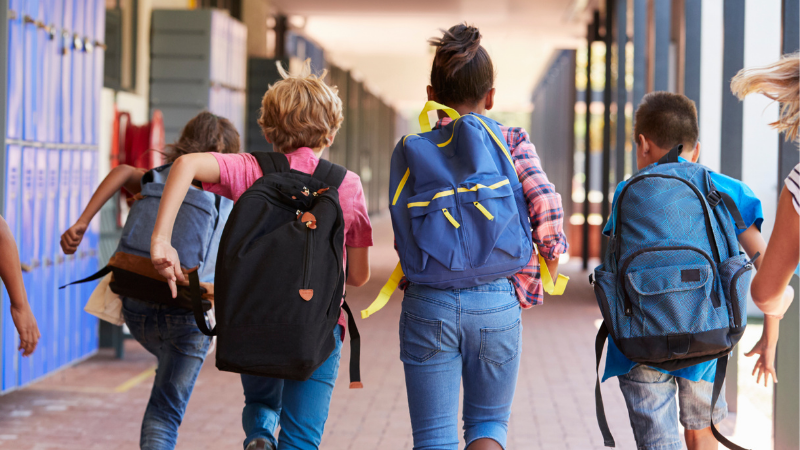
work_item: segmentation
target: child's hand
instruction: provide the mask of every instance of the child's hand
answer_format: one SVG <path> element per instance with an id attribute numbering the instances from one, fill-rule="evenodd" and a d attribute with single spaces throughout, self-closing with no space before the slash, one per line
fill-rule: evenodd
<path id="1" fill-rule="evenodd" d="M 65 254 L 74 254 L 77 248 L 81 242 L 88 227 L 86 223 L 77 222 L 62 235 L 60 243 L 62 249 Z"/>
<path id="2" fill-rule="evenodd" d="M 177 298 L 177 289 L 176 280 L 182 282 L 186 281 L 181 268 L 178 254 L 169 241 L 163 238 L 153 237 L 151 241 L 151 259 L 156 269 L 163 277 L 167 279 L 173 298 Z"/>
<path id="3" fill-rule="evenodd" d="M 19 350 L 23 350 L 23 356 L 30 356 L 34 351 L 40 338 L 40 334 L 36 320 L 26 301 L 23 308 L 18 308 L 12 305 L 11 310 L 12 319 L 17 330 L 20 336 L 20 341 Z"/>
<path id="4" fill-rule="evenodd" d="M 768 386 L 768 379 L 771 374 L 774 383 L 778 383 L 775 366 L 776 345 L 769 345 L 764 334 L 756 344 L 751 351 L 745 354 L 746 358 L 756 354 L 760 355 L 754 367 L 752 374 L 755 377 L 757 373 L 757 384 L 759 384 L 763 374 L 764 378 L 764 386 Z"/>

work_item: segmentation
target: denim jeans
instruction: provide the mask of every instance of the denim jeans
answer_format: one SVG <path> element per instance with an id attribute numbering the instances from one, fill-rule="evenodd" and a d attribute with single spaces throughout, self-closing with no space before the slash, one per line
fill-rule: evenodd
<path id="1" fill-rule="evenodd" d="M 151 303 L 131 298 L 123 298 L 123 315 L 133 337 L 158 359 L 155 379 L 142 424 L 140 440 L 140 447 L 144 450 L 170 450 L 175 448 L 179 427 L 196 380 L 203 363 L 210 344 L 210 339 L 201 333 L 190 310 Z"/>
<path id="2" fill-rule="evenodd" d="M 245 406 L 242 413 L 242 424 L 246 437 L 244 444 L 245 449 L 253 439 L 264 438 L 277 450 L 314 450 L 319 448 L 328 414 L 331 398 L 339 367 L 342 344 L 341 325 L 334 326 L 335 348 L 327 360 L 305 381 L 286 380 L 243 374 L 241 376 L 245 399 Z M 281 427 L 279 439 L 275 438 L 274 433 L 279 423 Z"/>
<path id="3" fill-rule="evenodd" d="M 520 363 L 521 339 L 520 305 L 509 280 L 504 278 L 479 286 L 466 289 L 442 290 L 411 284 L 405 291 L 400 322 L 400 336 L 401 358 L 404 368 L 415 450 L 428 449 L 458 449 L 458 413 L 460 388 L 463 381 L 464 397 L 463 406 L 464 436 L 467 446 L 479 438 L 491 438 L 506 448 L 507 429 Z"/>
<path id="4" fill-rule="evenodd" d="M 696 382 L 666 374 L 643 365 L 637 365 L 627 374 L 619 376 L 619 384 L 626 402 L 638 450 L 679 450 L 683 448 L 677 420 L 688 430 L 698 430 L 710 427 L 711 403 L 713 383 L 701 380 Z M 724 397 L 725 389 L 723 385 L 722 393 L 716 404 L 714 412 L 714 423 L 717 424 L 727 417 L 727 405 Z M 678 413 L 678 402 L 680 406 L 680 417 Z"/>

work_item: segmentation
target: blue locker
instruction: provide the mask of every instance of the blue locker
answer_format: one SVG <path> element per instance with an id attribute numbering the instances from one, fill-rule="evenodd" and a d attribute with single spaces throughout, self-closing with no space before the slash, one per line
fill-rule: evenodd
<path id="1" fill-rule="evenodd" d="M 45 325 L 48 321 L 48 306 L 51 294 L 47 289 L 47 280 L 43 261 L 45 256 L 44 251 L 45 208 L 47 165 L 48 150 L 44 148 L 37 148 L 35 154 L 33 228 L 28 231 L 33 233 L 33 253 L 32 257 L 33 279 L 33 289 L 29 293 L 29 299 L 39 326 L 41 335 L 37 349 L 31 357 L 33 365 L 33 378 L 39 378 L 45 374 L 45 360 L 48 353 L 48 330 Z"/>
<path id="2" fill-rule="evenodd" d="M 89 248 L 88 264 L 92 273 L 99 269 L 99 245 L 100 223 L 100 216 L 98 213 L 91 222 L 87 234 L 87 241 Z M 87 196 L 84 200 L 85 205 L 97 188 L 98 170 L 98 152 L 95 150 L 91 151 L 87 151 L 85 157 L 89 157 L 87 163 L 89 168 L 88 181 L 89 186 Z M 88 328 L 88 353 L 92 353 L 96 351 L 99 345 L 99 323 L 97 318 L 84 312 L 84 316 L 87 320 Z M 92 283 L 91 289 L 89 289 L 86 299 L 90 296 L 98 283 Z"/>
<path id="3" fill-rule="evenodd" d="M 17 17 L 8 21 L 8 65 L 7 136 L 12 139 L 21 139 L 23 134 L 22 126 L 23 78 L 24 45 L 23 22 L 22 0 L 9 0 L 9 9 L 15 12 Z"/>
<path id="4" fill-rule="evenodd" d="M 41 142 L 47 141 L 47 102 L 51 95 L 49 91 L 49 85 L 46 84 L 47 77 L 46 73 L 51 70 L 47 56 L 48 43 L 50 43 L 47 30 L 46 13 L 46 0 L 39 0 L 37 7 L 37 19 L 39 22 L 37 26 L 36 64 L 37 68 L 35 75 L 36 92 L 34 109 L 35 131 L 36 141 Z"/>
<path id="5" fill-rule="evenodd" d="M 85 312 L 83 308 L 86 302 L 98 283 L 98 282 L 85 283 L 80 285 L 80 291 L 79 314 L 81 318 L 81 356 L 85 356 L 95 350 L 91 347 L 92 333 L 92 328 L 97 326 L 96 317 Z M 89 150 L 81 152 L 82 164 L 81 169 L 81 188 L 80 192 L 81 200 L 81 211 L 83 211 L 88 203 L 93 193 L 92 184 L 93 155 L 95 151 Z M 91 236 L 92 232 L 91 225 L 82 244 L 83 248 L 80 259 L 81 271 L 81 278 L 85 277 L 94 273 L 98 270 L 96 260 L 93 256 L 94 249 L 92 245 L 94 240 Z"/>
<path id="6" fill-rule="evenodd" d="M 34 235 L 32 231 L 34 227 L 34 221 L 33 212 L 35 200 L 35 169 L 36 147 L 23 147 L 22 154 L 22 164 L 20 194 L 19 249 L 20 259 L 22 263 L 22 275 L 32 311 L 35 315 L 37 311 L 35 297 L 38 293 L 36 288 L 33 270 L 34 265 Z M 25 385 L 33 378 L 33 367 L 32 358 L 21 358 L 19 366 L 19 385 Z"/>
<path id="7" fill-rule="evenodd" d="M 47 35 L 45 43 L 44 75 L 45 79 L 45 108 L 43 113 L 46 117 L 46 141 L 52 143 L 60 142 L 60 127 L 61 63 L 62 57 L 60 52 L 62 39 L 60 33 L 60 28 L 62 21 L 63 0 L 45 0 L 45 23 L 50 27 L 50 31 Z"/>
<path id="8" fill-rule="evenodd" d="M 7 222 L 16 241 L 19 242 L 19 230 L 20 184 L 22 160 L 22 148 L 16 145 L 8 145 L 6 159 L 7 164 L 5 178 L 5 204 L 4 217 Z M 18 372 L 19 354 L 17 350 L 19 343 L 18 335 L 14 326 L 10 311 L 10 302 L 6 293 L 3 289 L 2 316 L 2 390 L 7 391 L 18 386 Z"/>
<path id="9" fill-rule="evenodd" d="M 81 356 L 82 325 L 81 321 L 83 313 L 83 308 L 85 301 L 82 297 L 81 289 L 84 285 L 73 285 L 68 288 L 70 291 L 69 318 L 70 322 L 69 326 L 70 336 L 69 361 L 74 361 Z M 73 149 L 71 159 L 69 207 L 69 227 L 77 221 L 81 213 L 82 161 L 81 152 Z M 85 271 L 83 255 L 86 247 L 85 241 L 80 244 L 77 251 L 71 260 L 70 274 L 73 281 L 91 275 Z"/>
<path id="10" fill-rule="evenodd" d="M 84 24 L 83 28 L 84 44 L 84 52 L 81 57 L 83 61 L 83 112 L 84 115 L 82 121 L 83 129 L 82 134 L 83 138 L 82 142 L 86 144 L 92 144 L 94 112 L 94 102 L 95 96 L 93 91 L 94 67 L 94 23 L 95 9 L 93 0 L 86 0 L 84 8 Z"/>
<path id="11" fill-rule="evenodd" d="M 73 2 L 72 24 L 71 28 L 73 35 L 72 68 L 72 117 L 71 143 L 83 143 L 84 105 L 85 62 L 86 56 L 84 52 L 84 34 L 86 0 L 77 0 Z"/>
<path id="12" fill-rule="evenodd" d="M 73 120 L 72 119 L 72 103 L 73 93 L 72 88 L 73 66 L 73 34 L 72 29 L 73 7 L 73 0 L 64 0 L 63 4 L 61 28 L 62 30 L 60 46 L 61 55 L 61 59 L 60 116 L 61 117 L 60 142 L 65 143 L 69 143 L 73 142 L 72 133 Z"/>
<path id="13" fill-rule="evenodd" d="M 104 59 L 105 51 L 100 47 L 95 47 L 94 52 L 94 76 L 93 80 L 94 84 L 93 91 L 94 100 L 93 101 L 94 109 L 92 143 L 99 144 L 100 108 L 101 92 L 103 87 L 104 75 Z M 105 19 L 106 15 L 105 0 L 95 0 L 95 41 L 105 43 Z"/>
<path id="14" fill-rule="evenodd" d="M 62 254 L 59 244 L 61 230 L 56 226 L 58 217 L 58 204 L 60 165 L 60 151 L 56 149 L 47 149 L 47 184 L 45 202 L 45 216 L 42 230 L 43 254 L 42 264 L 45 275 L 45 281 L 48 301 L 46 303 L 47 312 L 44 326 L 47 330 L 46 334 L 41 332 L 46 339 L 47 352 L 45 356 L 45 370 L 50 373 L 60 367 L 58 359 L 58 339 L 62 330 L 59 326 L 59 317 L 60 309 L 59 294 L 64 291 L 58 291 L 58 281 L 56 269 L 56 262 Z"/>
<path id="15" fill-rule="evenodd" d="M 57 221 L 56 234 L 62 233 L 72 225 L 69 221 L 69 205 L 71 185 L 72 151 L 64 149 L 59 151 L 60 157 L 59 171 L 60 169 L 57 203 Z M 63 366 L 69 362 L 71 329 L 70 316 L 70 299 L 72 288 L 59 289 L 57 314 L 55 320 L 58 331 L 55 351 L 57 355 L 58 366 Z M 66 256 L 59 249 L 56 261 L 57 285 L 63 286 L 73 281 L 70 266 L 74 256 Z"/>
<path id="16" fill-rule="evenodd" d="M 37 139 L 36 133 L 37 111 L 38 100 L 41 94 L 41 86 L 37 83 L 41 80 L 40 73 L 40 67 L 39 40 L 40 30 L 33 21 L 41 21 L 38 0 L 24 0 L 24 31 L 23 108 L 23 139 L 33 141 Z"/>

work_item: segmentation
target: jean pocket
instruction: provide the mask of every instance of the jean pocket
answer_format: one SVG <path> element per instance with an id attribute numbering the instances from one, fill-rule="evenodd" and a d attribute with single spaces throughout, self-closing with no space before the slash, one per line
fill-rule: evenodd
<path id="1" fill-rule="evenodd" d="M 143 344 L 147 343 L 147 339 L 146 326 L 147 316 L 145 315 L 135 313 L 123 307 L 122 311 L 126 326 L 127 326 L 132 336 L 139 342 Z"/>
<path id="2" fill-rule="evenodd" d="M 167 327 L 170 342 L 175 349 L 182 354 L 204 358 L 206 352 L 210 343 L 210 339 L 201 332 L 197 325 L 193 315 L 164 315 L 164 319 Z"/>
<path id="3" fill-rule="evenodd" d="M 518 356 L 521 345 L 521 322 L 519 319 L 511 325 L 499 328 L 485 328 L 481 329 L 481 340 L 480 359 L 486 362 L 496 365 L 501 366 L 513 360 Z"/>
<path id="4" fill-rule="evenodd" d="M 417 362 L 424 362 L 431 358 L 441 350 L 442 321 L 438 320 L 432 320 L 421 318 L 407 312 L 404 312 L 402 327 L 401 350 L 403 355 Z"/>

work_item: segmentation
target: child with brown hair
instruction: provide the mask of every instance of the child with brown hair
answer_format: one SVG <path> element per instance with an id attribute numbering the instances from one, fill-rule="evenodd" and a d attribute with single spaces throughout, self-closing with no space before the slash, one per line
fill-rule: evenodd
<path id="1" fill-rule="evenodd" d="M 110 288 L 122 296 L 124 319 L 133 337 L 159 360 L 151 394 L 143 419 L 140 440 L 140 448 L 150 450 L 173 449 L 176 445 L 178 430 L 196 380 L 211 342 L 199 329 L 189 305 L 171 305 L 165 304 L 144 293 L 135 297 L 130 295 L 138 287 L 125 285 L 122 279 Z M 71 254 L 76 251 L 90 222 L 106 201 L 122 188 L 139 198 L 143 188 L 149 191 L 143 199 L 136 200 L 128 217 L 118 251 L 137 257 L 149 256 L 149 241 L 159 202 L 156 192 L 174 166 L 173 162 L 182 155 L 215 152 L 234 154 L 240 152 L 240 137 L 234 126 L 226 119 L 204 110 L 186 124 L 179 139 L 166 148 L 167 165 L 148 171 L 126 165 L 116 166 L 100 184 L 78 221 L 62 235 L 61 244 L 64 253 Z M 173 241 L 180 251 L 200 256 L 199 278 L 201 282 L 213 282 L 217 248 L 223 228 L 232 207 L 232 202 L 199 190 L 195 185 L 193 192 L 194 202 L 186 204 L 185 215 L 193 220 L 187 220 L 179 235 Z"/>
<path id="2" fill-rule="evenodd" d="M 332 392 L 337 377 L 346 317 L 342 311 L 333 332 L 335 349 L 306 381 L 241 374 L 245 398 L 242 422 L 245 433 L 244 447 L 248 450 L 281 449 L 315 449 L 319 447 L 328 414 Z M 307 60 L 301 73 L 292 77 L 278 64 L 279 71 L 283 79 L 271 86 L 264 96 L 259 123 L 267 140 L 272 143 L 277 151 L 284 154 L 292 170 L 312 175 L 320 162 L 319 158 L 324 149 L 331 145 L 343 120 L 342 107 L 336 88 L 326 85 L 322 78 L 311 74 L 310 64 Z M 212 153 L 183 156 L 176 161 L 166 186 L 157 221 L 152 237 L 151 252 L 153 263 L 174 289 L 177 281 L 183 280 L 178 253 L 170 244 L 175 217 L 192 180 L 202 181 L 204 190 L 216 193 L 236 201 L 264 175 L 256 157 L 251 154 L 227 155 Z M 360 178 L 348 170 L 337 191 L 344 221 L 344 262 L 349 268 L 348 286 L 361 286 L 369 280 L 369 248 L 372 244 L 372 231 Z M 274 432 L 279 424 L 281 428 L 280 437 L 276 439 Z"/>

